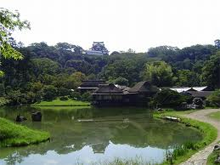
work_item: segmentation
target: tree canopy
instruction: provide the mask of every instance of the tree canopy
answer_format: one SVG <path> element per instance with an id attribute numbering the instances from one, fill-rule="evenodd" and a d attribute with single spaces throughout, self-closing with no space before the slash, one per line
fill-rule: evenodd
<path id="1" fill-rule="evenodd" d="M 151 82 L 151 83 L 160 87 L 163 86 L 170 86 L 172 85 L 172 81 L 173 75 L 172 69 L 170 65 L 163 61 L 154 61 L 156 62 L 148 63 L 145 65 L 145 69 L 143 75 L 144 79 L 147 81 Z"/>
<path id="2" fill-rule="evenodd" d="M 12 58 L 16 60 L 18 59 L 22 59 L 22 54 L 16 50 L 12 47 L 12 42 L 13 44 L 14 40 L 12 37 L 12 34 L 16 29 L 21 30 L 26 28 L 30 29 L 30 24 L 27 20 L 23 21 L 20 19 L 20 15 L 18 11 L 12 12 L 7 9 L 1 8 L 0 9 L 0 57 L 8 58 Z M 0 75 L 3 75 L 3 73 L 4 72 L 0 71 Z"/>
<path id="3" fill-rule="evenodd" d="M 88 79 L 100 79 L 122 85 L 132 86 L 138 82 L 146 80 L 159 87 L 182 86 L 196 86 L 207 85 L 215 89 L 220 88 L 220 61 L 219 40 L 215 40 L 215 45 L 195 45 L 179 49 L 179 48 L 166 45 L 148 49 L 148 52 L 140 53 L 136 53 L 131 49 L 125 52 L 119 51 L 114 51 L 108 56 L 92 56 L 84 54 L 84 50 L 80 45 L 61 42 L 53 46 L 49 46 L 46 42 L 34 43 L 26 47 L 20 47 L 12 37 L 12 33 L 16 30 L 29 29 L 30 25 L 28 21 L 24 21 L 20 19 L 20 15 L 17 11 L 13 12 L 6 9 L 0 8 L 0 57 L 1 63 L 0 70 L 0 74 L 5 73 L 5 77 L 0 77 L 0 97 L 5 103 L 14 104 L 26 104 L 31 103 L 45 99 L 49 100 L 59 96 L 64 96 L 69 95 L 74 98 L 80 94 L 76 93 L 71 93 L 71 91 L 75 91 L 82 81 Z M 167 91 L 174 95 L 176 94 L 169 91 Z M 87 98 L 87 93 L 84 97 Z"/>

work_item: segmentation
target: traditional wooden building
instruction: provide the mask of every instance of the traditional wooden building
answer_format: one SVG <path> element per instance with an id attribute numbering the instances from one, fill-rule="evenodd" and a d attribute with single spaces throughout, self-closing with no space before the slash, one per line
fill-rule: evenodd
<path id="1" fill-rule="evenodd" d="M 149 102 L 150 98 L 154 96 L 159 90 L 160 89 L 150 83 L 146 81 L 143 81 L 138 83 L 137 84 L 128 90 L 128 94 L 127 94 L 126 98 L 129 98 L 126 100 L 129 100 L 129 104 L 134 105 L 147 105 Z"/>
<path id="2" fill-rule="evenodd" d="M 207 86 L 203 86 L 199 87 L 176 87 L 170 88 L 170 89 L 183 94 L 192 96 L 192 98 L 200 98 L 204 100 L 210 95 L 212 94 L 213 90 L 213 89 Z"/>
<path id="3" fill-rule="evenodd" d="M 195 91 L 199 92 L 204 91 L 211 91 L 213 90 L 209 87 L 207 86 L 204 86 L 200 87 L 174 87 L 170 88 L 170 89 L 175 91 L 179 93 L 190 91 Z"/>
<path id="4" fill-rule="evenodd" d="M 122 90 L 118 88 L 113 84 L 102 84 L 104 85 L 99 85 L 99 88 L 93 92 L 95 93 L 92 94 L 93 104 L 94 105 L 100 106 L 111 105 L 119 105 L 121 104 L 123 100 L 123 96 L 124 94 Z"/>
<path id="5" fill-rule="evenodd" d="M 92 94 L 93 101 L 93 105 L 103 106 L 120 105 L 132 106 L 141 105 L 147 105 L 149 101 L 150 96 L 151 97 L 159 91 L 159 89 L 155 86 L 151 85 L 149 82 L 143 81 L 145 82 L 141 82 L 137 83 L 134 87 L 130 88 L 118 88 L 120 87 L 113 85 L 115 84 L 101 85 L 100 85 L 98 89 Z"/>
<path id="6" fill-rule="evenodd" d="M 194 98 L 200 98 L 204 100 L 206 100 L 208 96 L 212 94 L 214 92 L 212 91 L 187 91 L 186 93 L 190 95 Z"/>
<path id="7" fill-rule="evenodd" d="M 102 80 L 85 80 L 87 81 L 83 81 L 81 85 L 77 88 L 80 93 L 89 92 L 93 92 L 98 89 L 99 85 L 106 84 L 106 82 Z"/>

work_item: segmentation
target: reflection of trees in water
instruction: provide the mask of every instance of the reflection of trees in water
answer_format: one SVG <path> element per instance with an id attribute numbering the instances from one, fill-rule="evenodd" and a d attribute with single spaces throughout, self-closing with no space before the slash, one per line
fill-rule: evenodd
<path id="1" fill-rule="evenodd" d="M 22 161 L 23 158 L 31 154 L 39 154 L 44 155 L 49 150 L 53 150 L 60 154 L 65 154 L 80 150 L 85 146 L 91 146 L 94 153 L 103 153 L 111 140 L 115 144 L 127 144 L 139 148 L 143 148 L 148 146 L 167 149 L 170 146 L 184 143 L 186 139 L 197 140 L 201 137 L 199 133 L 176 123 L 158 120 L 154 120 L 151 113 L 143 113 L 143 111 L 139 111 L 139 113 L 135 113 L 135 108 L 131 113 L 129 109 L 122 113 L 120 108 L 117 112 L 117 109 L 109 112 L 103 112 L 103 109 L 80 109 L 82 110 L 64 111 L 60 111 L 42 110 L 44 118 L 43 122 L 39 123 L 25 122 L 24 124 L 30 127 L 48 131 L 52 134 L 51 142 L 47 142 L 22 148 L 16 148 L 17 154 L 13 148 L 7 155 L 5 161 L 8 163 L 12 163 L 18 161 Z M 85 123 L 72 120 L 73 115 L 75 119 L 80 118 L 93 118 L 97 120 L 102 119 L 102 122 L 93 122 Z M 128 122 L 123 122 L 123 120 L 128 118 Z M 29 113 L 28 111 L 24 111 L 24 113 Z M 6 114 L 10 116 L 14 114 Z"/>
<path id="2" fill-rule="evenodd" d="M 24 155 L 22 155 L 18 152 L 16 152 L 10 155 L 6 158 L 5 159 L 6 163 L 7 161 L 7 165 L 15 165 L 17 162 L 20 163 L 24 160 L 23 159 Z"/>

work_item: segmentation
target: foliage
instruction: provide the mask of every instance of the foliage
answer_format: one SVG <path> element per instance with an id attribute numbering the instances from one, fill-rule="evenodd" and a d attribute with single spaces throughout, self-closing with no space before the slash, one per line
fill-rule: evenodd
<path id="1" fill-rule="evenodd" d="M 18 11 L 12 12 L 6 9 L 2 8 L 0 8 L 0 47 L 0 55 L 1 55 L 5 58 L 22 59 L 22 54 L 14 49 L 9 42 L 14 39 L 11 36 L 13 32 L 17 29 L 21 30 L 27 28 L 28 28 L 29 30 L 30 26 L 29 22 L 25 20 L 25 21 L 20 20 L 20 15 Z"/>
<path id="2" fill-rule="evenodd" d="M 76 72 L 72 74 L 71 74 L 65 83 L 65 84 L 64 86 L 69 89 L 76 89 L 82 82 L 82 81 L 86 79 L 86 75 L 81 72 Z"/>
<path id="3" fill-rule="evenodd" d="M 120 77 L 116 78 L 114 81 L 113 79 L 114 84 L 123 85 L 128 86 L 128 82 L 129 83 L 127 79 L 122 77 Z"/>
<path id="4" fill-rule="evenodd" d="M 171 66 L 166 63 L 167 62 L 161 61 L 154 61 L 156 62 L 148 63 L 146 64 L 145 69 L 143 75 L 143 76 L 146 81 L 150 81 L 153 84 L 160 87 L 163 86 L 163 87 L 167 87 L 172 85 L 172 78 L 173 74 Z"/>
<path id="5" fill-rule="evenodd" d="M 80 100 L 81 98 L 81 94 L 78 92 L 74 91 L 70 93 L 69 98 L 75 100 Z"/>
<path id="6" fill-rule="evenodd" d="M 203 81 L 204 81 L 205 84 L 213 88 L 219 88 L 220 86 L 220 52 L 219 50 L 216 54 L 212 55 L 208 61 L 207 61 L 202 69 L 202 76 L 201 76 Z"/>
<path id="7" fill-rule="evenodd" d="M 35 94 L 32 92 L 30 92 L 24 93 L 19 90 L 10 90 L 7 92 L 7 96 L 6 99 L 10 100 L 7 102 L 11 105 L 16 105 L 29 104 L 33 103 L 35 98 Z"/>
<path id="8" fill-rule="evenodd" d="M 128 85 L 131 86 L 138 82 L 142 80 L 141 75 L 142 74 L 140 74 L 143 69 L 147 59 L 145 54 L 125 53 L 118 55 L 112 55 L 112 57 L 110 56 L 108 60 L 109 63 L 105 66 L 100 74 L 103 79 L 108 80 L 112 82 L 114 82 L 117 78 L 122 77 L 128 80 Z"/>
<path id="9" fill-rule="evenodd" d="M 11 146 L 23 146 L 31 144 L 35 144 L 48 140 L 50 136 L 49 133 L 39 131 L 35 130 L 32 130 L 24 126 L 19 125 L 12 123 L 12 122 L 2 118 L 0 118 L 0 126 L 1 124 L 0 131 L 0 146 L 6 147 Z"/>
<path id="10" fill-rule="evenodd" d="M 204 148 L 206 146 L 213 142 L 217 137 L 217 129 L 213 126 L 207 123 L 202 122 L 186 118 L 181 117 L 181 115 L 187 113 L 187 111 L 182 112 L 181 110 L 180 112 L 174 111 L 169 111 L 171 112 L 166 112 L 154 114 L 154 117 L 158 118 L 162 118 L 165 116 L 172 116 L 177 117 L 181 119 L 181 123 L 188 125 L 197 129 L 203 134 L 203 139 L 195 144 L 188 143 L 187 145 L 187 151 L 186 153 L 184 148 L 183 152 L 182 149 L 179 151 L 175 151 L 178 152 L 180 153 L 178 154 L 176 154 L 176 159 L 174 160 L 174 164 L 176 165 L 187 160 L 189 158 L 199 150 Z M 169 162 L 164 162 L 163 165 L 169 165 Z"/>
<path id="11" fill-rule="evenodd" d="M 54 61 L 47 58 L 42 58 L 38 59 L 34 59 L 31 61 L 33 66 L 35 69 L 34 68 L 34 73 L 36 76 L 39 75 L 53 75 L 58 73 L 59 66 L 57 62 L 54 62 Z"/>
<path id="12" fill-rule="evenodd" d="M 0 106 L 2 106 L 8 104 L 10 101 L 7 99 L 3 97 L 0 97 Z"/>
<path id="13" fill-rule="evenodd" d="M 175 108 L 179 106 L 182 102 L 186 102 L 191 99 L 190 98 L 189 96 L 186 96 L 175 91 L 171 90 L 167 88 L 164 88 L 154 96 L 153 100 L 155 104 L 161 107 L 175 107 Z"/>
<path id="14" fill-rule="evenodd" d="M 196 45 L 180 49 L 175 47 L 163 46 L 152 48 L 146 53 L 135 53 L 134 51 L 124 52 L 115 52 L 108 56 L 90 56 L 83 54 L 83 48 L 77 45 L 66 43 L 58 43 L 54 46 L 50 46 L 43 42 L 39 43 L 34 43 L 26 47 L 15 47 L 15 49 L 23 54 L 23 60 L 16 61 L 9 59 L 1 59 L 1 69 L 4 73 L 4 77 L 0 78 L 0 96 L 12 101 L 10 104 L 29 104 L 41 101 L 47 97 L 47 90 L 43 90 L 49 86 L 53 86 L 56 90 L 56 97 L 67 96 L 80 100 L 81 96 L 72 96 L 71 91 L 76 90 L 83 80 L 90 79 L 102 79 L 107 82 L 111 82 L 131 87 L 138 82 L 145 80 L 150 81 L 155 85 L 164 87 L 165 86 L 198 86 L 211 84 L 212 86 L 217 87 L 219 82 L 214 78 L 218 76 L 218 61 L 216 55 L 217 50 L 216 47 L 209 45 Z M 213 65 L 209 66 L 206 62 L 212 62 L 215 61 Z M 19 98 L 17 99 L 13 96 L 13 92 Z"/>
<path id="15" fill-rule="evenodd" d="M 59 98 L 61 101 L 65 101 L 69 99 L 68 98 L 67 96 L 63 96 Z"/>
<path id="16" fill-rule="evenodd" d="M 44 94 L 43 97 L 44 100 L 51 101 L 56 98 L 57 94 L 57 88 L 51 85 L 46 85 L 48 86 L 44 86 L 43 91 Z"/>
<path id="17" fill-rule="evenodd" d="M 194 81 L 198 79 L 198 75 L 194 72 L 187 69 L 182 69 L 184 70 L 178 70 L 176 75 L 177 77 L 176 76 L 176 81 L 175 85 L 178 86 L 197 86 L 199 82 L 198 81 Z"/>
<path id="18" fill-rule="evenodd" d="M 54 99 L 56 100 L 48 101 L 41 101 L 40 103 L 36 103 L 32 105 L 35 106 L 89 106 L 90 104 L 89 102 L 85 102 L 76 100 L 69 99 L 65 101 L 61 101 L 60 99 Z"/>
<path id="19" fill-rule="evenodd" d="M 127 159 L 115 158 L 114 160 L 110 161 L 104 161 L 96 162 L 92 162 L 92 165 L 160 165 L 157 163 L 153 162 L 149 162 L 149 163 L 144 161 L 142 158 L 137 156 L 138 157 L 136 157 L 132 159 Z"/>
<path id="20" fill-rule="evenodd" d="M 83 101 L 91 101 L 92 99 L 91 93 L 90 92 L 86 92 L 82 94 L 81 99 Z"/>
<path id="21" fill-rule="evenodd" d="M 5 87 L 3 83 L 0 83 L 0 97 L 6 96 L 5 95 Z"/>
<path id="22" fill-rule="evenodd" d="M 207 101 L 209 105 L 209 106 L 220 107 L 220 89 L 219 89 L 215 91 L 210 95 L 208 96 Z"/>
<path id="23" fill-rule="evenodd" d="M 207 165 L 220 165 L 220 163 L 215 163 L 215 161 L 220 154 L 220 150 L 215 150 L 217 151 L 213 151 L 209 156 L 207 161 Z"/>

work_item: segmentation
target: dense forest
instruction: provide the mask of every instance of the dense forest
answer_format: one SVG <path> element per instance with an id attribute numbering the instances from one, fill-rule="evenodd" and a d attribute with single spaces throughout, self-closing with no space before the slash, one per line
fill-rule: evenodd
<path id="1" fill-rule="evenodd" d="M 132 51 L 124 52 L 119 52 L 115 51 L 108 55 L 101 56 L 87 55 L 83 53 L 83 48 L 79 46 L 66 43 L 58 43 L 54 46 L 48 46 L 45 42 L 31 44 L 30 46 L 24 47 L 20 44 L 14 42 L 10 44 L 23 55 L 23 60 L 15 60 L 2 58 L 0 69 L 4 72 L 4 76 L 0 78 L 0 104 L 8 104 L 12 105 L 23 104 L 30 104 L 42 100 L 49 100 L 59 96 L 71 95 L 76 88 L 81 84 L 81 81 L 88 79 L 100 79 L 122 85 L 132 86 L 137 82 L 145 80 L 150 82 L 155 85 L 160 87 L 181 86 L 200 86 L 207 85 L 211 88 L 215 89 L 220 87 L 220 58 L 219 43 L 217 39 L 214 45 L 196 45 L 180 49 L 176 47 L 166 46 L 151 48 L 145 53 L 136 53 Z"/>

